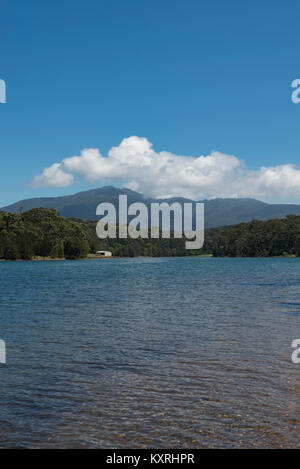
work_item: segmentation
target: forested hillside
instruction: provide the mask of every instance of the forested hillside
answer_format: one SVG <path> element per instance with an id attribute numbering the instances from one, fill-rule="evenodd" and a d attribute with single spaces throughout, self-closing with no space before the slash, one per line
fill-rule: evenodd
<path id="1" fill-rule="evenodd" d="M 227 227 L 221 230 L 217 230 L 211 233 L 207 238 L 207 249 L 217 257 L 257 257 L 280 256 L 300 256 L 300 216 L 289 215 L 284 219 L 275 219 L 263 222 L 256 219 L 249 223 L 242 223 L 232 227 Z"/>
<path id="2" fill-rule="evenodd" d="M 90 249 L 85 232 L 82 227 L 78 223 L 64 219 L 57 214 L 55 210 L 41 209 L 34 209 L 22 214 L 16 214 L 0 212 L 0 258 L 5 259 L 30 259 L 34 256 L 75 259 L 86 257 Z"/>
<path id="3" fill-rule="evenodd" d="M 204 247 L 199 250 L 185 250 L 185 239 L 154 239 L 148 238 L 128 239 L 99 239 L 96 234 L 96 222 L 83 220 L 75 218 L 62 218 L 54 209 L 36 208 L 27 212 L 19 214 L 0 212 L 0 259 L 31 259 L 37 257 L 76 259 L 83 258 L 100 250 L 111 250 L 114 256 L 126 257 L 147 256 L 151 257 L 184 256 L 211 254 L 217 257 L 257 257 L 280 256 L 300 256 L 300 216 L 289 215 L 284 219 L 276 219 L 263 222 L 258 220 L 227 227 L 206 230 Z"/>
<path id="4" fill-rule="evenodd" d="M 114 256 L 128 257 L 143 256 L 176 256 L 195 255 L 201 251 L 185 250 L 185 239 L 130 239 L 112 239 L 100 240 L 96 234 L 96 222 L 72 218 L 68 219 L 61 217 L 54 209 L 36 208 L 20 214 L 0 212 L 0 259 L 14 260 L 19 259 L 31 259 L 35 257 L 45 257 L 75 259 L 84 258 L 98 250 L 111 250 Z"/>

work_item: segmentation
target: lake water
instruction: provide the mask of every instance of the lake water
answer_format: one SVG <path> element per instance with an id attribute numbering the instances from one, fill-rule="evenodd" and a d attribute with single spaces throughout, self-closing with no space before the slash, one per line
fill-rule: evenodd
<path id="1" fill-rule="evenodd" d="M 0 263 L 0 338 L 7 342 L 7 365 L 0 365 L 0 447 L 61 448 L 139 448 L 300 447 L 300 366 L 291 362 L 291 340 L 300 337 L 300 259 L 137 258 L 133 259 Z"/>

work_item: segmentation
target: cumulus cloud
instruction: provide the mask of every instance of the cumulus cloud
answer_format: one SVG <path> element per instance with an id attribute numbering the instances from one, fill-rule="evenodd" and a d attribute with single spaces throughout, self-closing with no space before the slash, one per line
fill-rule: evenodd
<path id="1" fill-rule="evenodd" d="M 70 185 L 74 182 L 74 176 L 78 176 L 89 182 L 103 184 L 117 182 L 130 189 L 155 197 L 183 196 L 195 199 L 218 197 L 296 197 L 300 196 L 300 170 L 290 164 L 271 167 L 262 167 L 255 171 L 248 170 L 241 159 L 235 156 L 215 151 L 205 156 L 181 156 L 166 151 L 156 152 L 150 142 L 145 138 L 133 136 L 123 140 L 119 145 L 110 149 L 107 156 L 103 156 L 98 149 L 84 149 L 79 156 L 72 156 L 45 169 L 41 175 L 35 177 L 32 182 L 33 187 L 51 186 L 62 187 Z"/>
<path id="2" fill-rule="evenodd" d="M 66 173 L 60 163 L 56 163 L 51 166 L 47 168 L 45 168 L 43 172 L 32 180 L 31 184 L 34 188 L 38 188 L 46 186 L 51 187 L 66 187 L 70 185 L 74 182 L 74 177 L 72 174 Z"/>

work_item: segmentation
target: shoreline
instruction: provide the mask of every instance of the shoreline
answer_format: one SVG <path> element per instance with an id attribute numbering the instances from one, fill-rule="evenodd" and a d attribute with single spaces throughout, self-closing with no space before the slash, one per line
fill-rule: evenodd
<path id="1" fill-rule="evenodd" d="M 70 261 L 99 260 L 104 260 L 127 259 L 138 259 L 170 258 L 204 258 L 227 259 L 283 259 L 281 258 L 290 259 L 294 259 L 298 257 L 294 255 L 271 256 L 259 257 L 243 257 L 231 256 L 233 257 L 225 256 L 215 257 L 211 254 L 205 254 L 207 255 L 183 256 L 138 256 L 132 257 L 128 256 L 119 257 L 121 256 L 100 257 L 93 255 L 83 258 L 74 259 L 60 258 L 41 257 L 37 257 L 30 259 L 0 259 L 0 263 L 3 262 L 34 262 L 57 261 Z"/>
<path id="2" fill-rule="evenodd" d="M 30 259 L 0 259 L 0 262 L 33 262 L 31 261 L 37 262 L 42 261 L 40 262 L 47 261 L 60 261 L 81 260 L 111 260 L 118 259 L 149 258 L 149 259 L 154 258 L 159 258 L 159 257 L 149 256 L 141 256 L 131 257 L 129 256 L 125 257 L 116 256 L 102 257 L 94 255 L 90 255 L 87 257 L 75 259 L 60 258 L 42 257 L 37 256 Z M 180 257 L 181 258 L 210 258 L 214 256 L 211 254 L 205 254 L 207 255 L 185 256 L 161 256 L 161 257 L 168 258 Z"/>
<path id="3" fill-rule="evenodd" d="M 81 260 L 95 260 L 102 259 L 100 260 L 115 259 L 120 259 L 120 257 L 116 256 L 112 256 L 108 257 L 89 257 L 74 259 L 61 258 L 41 257 L 37 257 L 30 259 L 0 259 L 0 262 L 34 262 L 53 261 L 60 261 Z"/>

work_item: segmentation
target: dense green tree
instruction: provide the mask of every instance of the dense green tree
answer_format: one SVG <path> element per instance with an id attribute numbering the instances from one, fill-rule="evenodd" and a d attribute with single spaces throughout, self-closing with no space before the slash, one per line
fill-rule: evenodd
<path id="1" fill-rule="evenodd" d="M 0 212 L 0 258 L 12 260 L 15 259 L 30 259 L 34 256 L 53 257 L 63 258 L 65 256 L 64 249 L 64 245 L 67 240 L 72 240 L 71 244 L 72 248 L 71 258 L 77 258 L 84 257 L 89 253 L 90 249 L 86 236 L 86 230 L 78 223 L 74 221 L 65 219 L 59 216 L 56 211 L 42 208 L 37 208 L 21 214 L 13 214 Z"/>
<path id="2" fill-rule="evenodd" d="M 300 256 L 300 216 L 290 215 L 283 219 L 276 219 L 265 221 L 254 220 L 248 223 L 242 223 L 235 226 L 218 229 L 214 234 L 213 229 L 208 235 L 204 248 L 212 252 L 214 256 L 243 257 L 292 256 Z"/>

